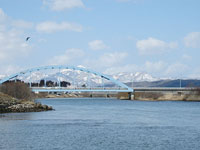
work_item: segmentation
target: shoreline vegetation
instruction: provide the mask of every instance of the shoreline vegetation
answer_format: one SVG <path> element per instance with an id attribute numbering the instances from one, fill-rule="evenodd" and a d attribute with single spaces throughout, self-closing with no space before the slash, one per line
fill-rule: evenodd
<path id="1" fill-rule="evenodd" d="M 40 103 L 36 103 L 34 99 L 34 95 L 26 84 L 22 83 L 6 83 L 0 86 L 0 113 L 8 113 L 27 112 L 36 112 L 52 110 L 54 109 L 51 106 L 43 105 Z"/>

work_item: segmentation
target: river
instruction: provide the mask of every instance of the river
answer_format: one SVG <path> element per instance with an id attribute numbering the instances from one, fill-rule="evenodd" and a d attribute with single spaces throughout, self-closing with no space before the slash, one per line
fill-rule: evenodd
<path id="1" fill-rule="evenodd" d="M 3 150 L 135 150 L 139 149 L 144 150 L 200 150 L 200 102 L 161 101 L 160 102 L 140 101 L 125 101 L 114 99 L 90 98 L 83 98 L 79 99 L 38 99 L 42 104 L 46 104 L 54 107 L 55 111 L 27 113 L 20 113 L 0 114 L 0 149 Z"/>

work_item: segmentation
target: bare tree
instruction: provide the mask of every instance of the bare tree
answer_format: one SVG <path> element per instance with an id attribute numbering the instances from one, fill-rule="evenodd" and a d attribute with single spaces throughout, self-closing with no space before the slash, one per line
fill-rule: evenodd
<path id="1" fill-rule="evenodd" d="M 4 83 L 4 84 L 0 86 L 0 92 L 7 94 L 15 98 L 22 100 L 31 100 L 32 98 L 32 93 L 30 88 L 29 88 L 27 84 L 20 82 L 7 82 L 9 83 Z"/>

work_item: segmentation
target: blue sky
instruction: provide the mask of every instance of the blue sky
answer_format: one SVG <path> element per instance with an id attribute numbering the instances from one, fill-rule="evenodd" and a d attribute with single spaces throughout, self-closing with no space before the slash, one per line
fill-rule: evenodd
<path id="1" fill-rule="evenodd" d="M 158 0 L 27 0 L 0 0 L 0 74 L 10 74 L 33 67 L 49 65 L 71 65 L 76 66 L 81 65 L 103 73 L 110 74 L 121 72 L 145 72 L 157 77 L 165 77 L 200 78 L 200 62 L 199 58 L 200 54 L 200 0 L 168 0 L 164 1 Z M 24 40 L 29 36 L 31 37 L 28 42 Z"/>

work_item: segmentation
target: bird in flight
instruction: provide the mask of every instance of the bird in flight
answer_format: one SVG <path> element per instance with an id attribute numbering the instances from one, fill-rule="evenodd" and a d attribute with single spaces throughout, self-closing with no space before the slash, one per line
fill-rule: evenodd
<path id="1" fill-rule="evenodd" d="M 29 37 L 27 37 L 26 40 L 27 41 L 31 38 Z"/>

